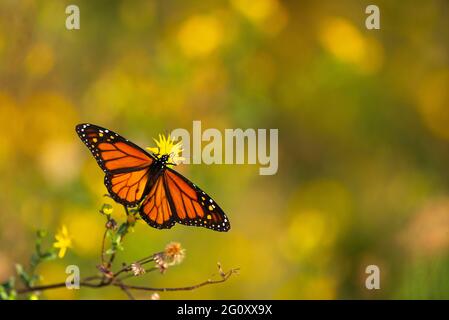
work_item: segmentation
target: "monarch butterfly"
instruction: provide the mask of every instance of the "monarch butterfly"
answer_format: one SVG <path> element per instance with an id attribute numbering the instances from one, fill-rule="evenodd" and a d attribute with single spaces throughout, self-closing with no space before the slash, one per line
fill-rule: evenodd
<path id="1" fill-rule="evenodd" d="M 135 144 L 112 131 L 95 125 L 85 123 L 76 126 L 76 132 L 84 143 L 89 149 L 105 174 L 104 182 L 111 197 L 117 202 L 127 207 L 139 206 L 139 214 L 150 226 L 160 229 L 169 229 L 176 223 L 192 226 L 199 226 L 222 232 L 228 231 L 231 227 L 227 216 L 214 200 L 196 185 L 168 166 L 177 164 L 170 162 L 171 154 L 150 154 Z"/>

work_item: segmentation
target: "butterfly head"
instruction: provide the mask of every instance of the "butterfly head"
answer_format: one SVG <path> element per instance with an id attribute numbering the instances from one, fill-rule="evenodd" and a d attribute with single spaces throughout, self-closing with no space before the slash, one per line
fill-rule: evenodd
<path id="1" fill-rule="evenodd" d="M 172 139 L 170 135 L 167 136 L 159 134 L 159 140 L 154 139 L 157 147 L 147 148 L 147 150 L 151 151 L 156 157 L 165 163 L 170 166 L 179 164 L 185 160 L 185 158 L 180 156 L 181 152 L 183 151 L 181 142 L 175 143 L 173 139 Z"/>
<path id="2" fill-rule="evenodd" d="M 170 156 L 166 154 L 165 154 L 161 156 L 160 159 L 163 163 L 167 163 L 169 160 Z"/>

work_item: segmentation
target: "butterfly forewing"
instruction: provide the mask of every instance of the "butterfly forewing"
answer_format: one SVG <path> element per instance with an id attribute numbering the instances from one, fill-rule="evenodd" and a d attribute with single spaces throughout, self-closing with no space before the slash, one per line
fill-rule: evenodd
<path id="1" fill-rule="evenodd" d="M 114 132 L 101 127 L 89 124 L 81 124 L 76 127 L 77 134 L 89 149 L 102 169 L 105 173 L 105 184 L 112 198 L 116 201 L 127 206 L 133 206 L 138 204 L 145 196 L 149 170 L 154 161 L 153 156 L 131 142 Z"/>

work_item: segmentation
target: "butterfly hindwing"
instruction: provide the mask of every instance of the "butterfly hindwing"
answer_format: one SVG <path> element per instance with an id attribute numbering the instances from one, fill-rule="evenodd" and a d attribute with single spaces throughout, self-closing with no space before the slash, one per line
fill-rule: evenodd
<path id="1" fill-rule="evenodd" d="M 228 231 L 230 227 L 229 221 L 226 215 L 218 205 L 203 191 L 180 174 L 171 169 L 166 169 L 160 175 L 152 187 L 147 197 L 143 202 L 140 208 L 140 214 L 143 220 L 147 222 L 150 226 L 161 229 L 166 228 L 171 228 L 175 222 L 190 226 L 199 226 L 208 228 L 217 231 Z"/>
<path id="2" fill-rule="evenodd" d="M 112 198 L 116 201 L 127 206 L 133 206 L 139 204 L 144 197 L 147 190 L 148 175 L 150 168 L 154 161 L 154 157 L 136 145 L 116 133 L 101 127 L 89 124 L 81 124 L 76 127 L 77 134 L 89 149 L 102 169 L 105 173 L 105 184 Z"/>
<path id="3" fill-rule="evenodd" d="M 174 225 L 175 221 L 173 218 L 173 213 L 172 208 L 170 204 L 166 187 L 163 174 L 160 174 L 152 186 L 146 198 L 142 203 L 139 210 L 141 217 L 145 221 L 151 226 L 159 229 L 170 228 Z"/>
<path id="4" fill-rule="evenodd" d="M 211 197 L 193 183 L 180 174 L 173 170 L 168 168 L 164 173 L 166 187 L 172 209 L 176 214 L 175 221 L 184 225 L 205 227 L 217 231 L 228 231 L 230 228 L 230 223 L 225 213 Z"/>

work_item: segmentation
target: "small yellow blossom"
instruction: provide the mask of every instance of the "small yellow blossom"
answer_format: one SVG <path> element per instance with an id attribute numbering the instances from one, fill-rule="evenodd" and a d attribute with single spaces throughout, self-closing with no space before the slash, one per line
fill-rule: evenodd
<path id="1" fill-rule="evenodd" d="M 112 205 L 108 204 L 104 203 L 106 204 L 103 204 L 103 206 L 101 210 L 102 213 L 106 215 L 111 215 L 113 213 L 113 209 Z"/>
<path id="2" fill-rule="evenodd" d="M 183 151 L 181 142 L 175 143 L 173 139 L 172 139 L 170 135 L 166 136 L 162 134 L 159 135 L 159 140 L 153 139 L 156 143 L 157 147 L 150 147 L 146 149 L 154 153 L 159 159 L 164 155 L 169 155 L 169 163 L 179 164 L 185 160 L 185 158 L 180 156 L 180 153 Z"/>
<path id="3" fill-rule="evenodd" d="M 58 248 L 59 248 L 58 258 L 62 258 L 64 257 L 67 250 L 67 249 L 72 247 L 72 240 L 69 235 L 67 229 L 65 225 L 64 224 L 55 236 L 55 238 L 57 241 L 53 243 L 53 247 Z"/>

